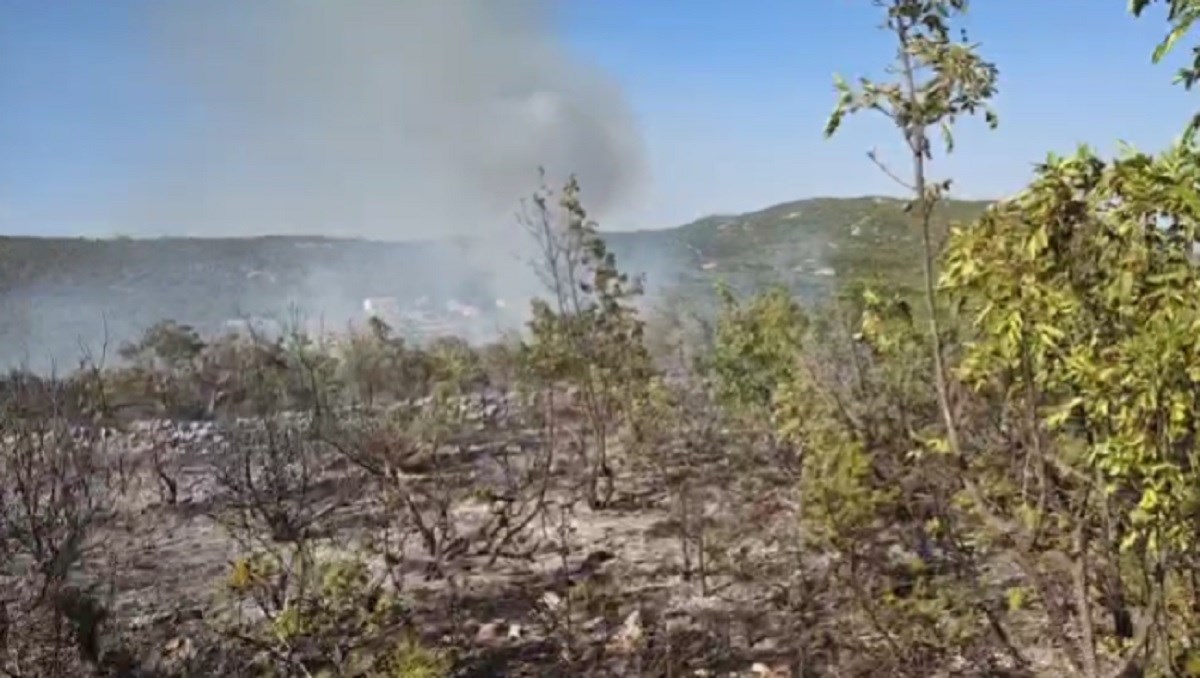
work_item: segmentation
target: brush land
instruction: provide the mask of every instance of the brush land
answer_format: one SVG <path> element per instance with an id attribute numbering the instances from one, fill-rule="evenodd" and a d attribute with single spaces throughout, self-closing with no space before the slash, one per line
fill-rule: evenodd
<path id="1" fill-rule="evenodd" d="M 1200 268 L 1200 151 L 1185 140 L 1159 153 L 1100 158 L 1088 149 L 1045 160 L 1025 191 L 992 205 L 949 201 L 923 174 L 934 130 L 976 113 L 990 121 L 997 71 L 951 28 L 965 4 L 946 0 L 878 2 L 900 50 L 897 84 L 843 84 L 827 133 L 856 112 L 885 112 L 913 153 L 912 203 L 880 198 L 808 200 L 644 233 L 605 233 L 587 218 L 586 194 L 573 178 L 551 199 L 539 192 L 528 227 L 540 291 L 497 305 L 493 288 L 460 275 L 464 243 L 387 244 L 319 239 L 107 241 L 7 239 L 0 245 L 6 341 L 57 351 L 86 333 L 85 308 L 103 308 L 105 350 L 79 349 L 78 370 L 13 370 L 0 380 L 0 673 L 10 676 L 239 676 L 423 678 L 458 676 L 979 676 L 1115 678 L 1200 675 Z M 519 306 L 520 333 L 415 335 L 377 315 L 333 334 L 295 325 L 230 332 L 230 316 L 270 312 L 300 296 L 363 311 L 363 299 L 392 294 L 466 318 Z M 1195 0 L 1172 0 L 1170 47 L 1200 14 Z M 1200 81 L 1200 56 L 1180 80 Z M 659 277 L 644 290 L 636 273 Z"/>

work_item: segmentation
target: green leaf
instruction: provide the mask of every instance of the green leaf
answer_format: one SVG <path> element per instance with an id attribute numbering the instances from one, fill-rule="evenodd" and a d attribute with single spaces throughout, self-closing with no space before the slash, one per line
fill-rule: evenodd
<path id="1" fill-rule="evenodd" d="M 1006 599 L 1009 611 L 1017 611 L 1023 609 L 1026 601 L 1027 593 L 1023 587 L 1011 587 L 1006 590 Z"/>
<path id="2" fill-rule="evenodd" d="M 948 121 L 943 121 L 940 123 L 941 133 L 944 141 L 946 152 L 949 153 L 953 152 L 954 146 L 954 139 L 951 126 Z"/>
<path id="3" fill-rule="evenodd" d="M 1195 19 L 1193 17 L 1175 26 L 1168 35 L 1155 49 L 1152 56 L 1152 62 L 1156 64 L 1160 62 L 1175 46 L 1178 41 L 1187 33 Z"/>

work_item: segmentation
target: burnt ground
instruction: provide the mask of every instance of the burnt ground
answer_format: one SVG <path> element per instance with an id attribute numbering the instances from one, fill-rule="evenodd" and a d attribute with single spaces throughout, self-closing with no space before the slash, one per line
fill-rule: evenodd
<path id="1" fill-rule="evenodd" d="M 886 645 L 844 608 L 845 594 L 828 574 L 836 563 L 803 547 L 794 460 L 766 453 L 763 445 L 731 432 L 708 449 L 662 447 L 652 465 L 617 451 L 614 457 L 615 493 L 603 509 L 589 509 L 574 486 L 581 474 L 571 450 L 577 439 L 561 430 L 553 442 L 506 407 L 492 404 L 473 417 L 461 435 L 445 440 L 437 460 L 412 454 L 398 476 L 409 488 L 452 498 L 450 555 L 435 560 L 417 537 L 409 539 L 388 568 L 368 547 L 404 513 L 385 506 L 380 486 L 349 461 L 345 449 L 370 446 L 368 437 L 344 446 L 315 446 L 307 457 L 314 470 L 305 495 L 286 497 L 293 509 L 314 517 L 308 543 L 323 556 L 363 554 L 381 576 L 388 571 L 410 610 L 411 627 L 427 646 L 451 652 L 455 676 L 762 676 L 871 675 Z M 228 621 L 255 612 L 234 601 L 226 587 L 234 561 L 262 547 L 286 549 L 288 544 L 250 538 L 229 518 L 239 516 L 239 495 L 220 479 L 263 443 L 264 421 L 249 419 L 223 423 L 140 420 L 107 434 L 101 449 L 110 470 L 102 481 L 111 502 L 95 526 L 77 582 L 109 607 L 111 635 L 136 655 L 145 676 L 242 676 L 258 652 L 228 636 Z M 539 486 L 522 476 L 551 449 L 558 450 L 543 504 L 520 533 L 499 555 L 474 536 L 506 492 L 514 504 L 530 506 Z M 295 433 L 283 446 L 292 449 L 306 441 L 311 421 L 286 416 L 272 422 Z M 1056 668 L 1045 663 L 1032 674 L 1001 671 L 1005 658 L 997 657 L 990 675 L 1055 675 Z M 173 502 L 155 468 L 176 483 Z M 679 479 L 686 478 L 687 512 L 681 512 Z M 1013 574 L 999 563 L 987 576 L 1008 579 Z M 371 419 L 347 414 L 346 431 Z M 937 675 L 980 675 L 950 669 Z M 854 652 L 843 641 L 847 634 L 856 639 Z"/>
<path id="2" fill-rule="evenodd" d="M 787 664 L 777 634 L 791 632 L 764 610 L 762 587 L 741 582 L 736 572 L 715 565 L 703 584 L 684 568 L 677 519 L 665 494 L 636 485 L 627 471 L 609 508 L 596 511 L 577 503 L 566 520 L 561 517 L 566 490 L 552 490 L 547 510 L 529 525 L 522 556 L 493 558 L 485 553 L 459 555 L 443 576 L 430 576 L 431 559 L 414 540 L 405 550 L 402 585 L 420 632 L 429 646 L 454 648 L 457 676 L 573 675 L 560 660 L 560 621 L 553 620 L 565 596 L 584 600 L 573 607 L 575 631 L 589 672 L 599 675 L 665 675 L 666 666 L 711 675 L 770 675 L 767 667 Z M 241 542 L 223 522 L 235 501 L 216 479 L 238 425 L 179 422 L 138 422 L 127 430 L 110 435 L 105 454 L 120 458 L 123 471 L 109 480 L 113 510 L 99 522 L 83 577 L 109 603 L 115 624 L 136 644 L 143 663 L 165 672 L 198 675 L 219 671 L 228 675 L 245 658 L 213 629 L 234 610 L 223 588 L 233 562 L 255 546 Z M 337 453 L 329 452 L 306 503 L 329 509 L 313 542 L 324 553 L 354 553 L 388 516 L 371 487 Z M 499 457 L 533 453 L 520 449 L 537 435 L 478 424 L 471 444 L 460 445 L 453 468 L 471 468 L 468 483 L 486 483 Z M 771 520 L 784 525 L 790 520 L 781 502 L 766 501 L 753 519 L 757 538 L 737 540 L 738 567 L 748 570 L 786 557 L 779 544 L 771 544 Z M 488 504 L 466 492 L 453 508 L 461 534 L 466 534 L 488 514 Z M 149 458 L 157 444 L 161 465 L 178 485 L 174 504 L 165 495 Z M 570 546 L 563 550 L 558 537 L 564 520 L 571 524 Z M 418 481 L 440 475 L 428 468 L 408 475 Z M 704 509 L 711 514 L 723 508 L 712 503 Z M 712 478 L 728 490 L 728 478 Z M 726 515 L 735 530 L 740 518 Z"/>

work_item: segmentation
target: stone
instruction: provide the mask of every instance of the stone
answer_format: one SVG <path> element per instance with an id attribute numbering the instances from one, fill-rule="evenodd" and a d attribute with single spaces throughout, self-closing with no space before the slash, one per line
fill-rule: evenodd
<path id="1" fill-rule="evenodd" d="M 483 645 L 491 645 L 496 643 L 500 637 L 500 623 L 493 621 L 481 625 L 475 635 L 475 643 Z"/>

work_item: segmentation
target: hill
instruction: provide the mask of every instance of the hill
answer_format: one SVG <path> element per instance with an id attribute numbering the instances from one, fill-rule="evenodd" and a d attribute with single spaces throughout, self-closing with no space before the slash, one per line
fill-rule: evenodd
<path id="1" fill-rule="evenodd" d="M 842 282 L 879 277 L 905 288 L 917 284 L 919 273 L 920 240 L 904 210 L 904 201 L 892 198 L 865 197 L 857 198 L 814 198 L 783 203 L 754 212 L 737 215 L 713 215 L 672 229 L 610 235 L 614 247 L 626 253 L 634 271 L 641 251 L 677 253 L 682 264 L 673 282 L 695 287 L 709 287 L 720 278 L 742 289 L 775 283 L 787 285 L 801 295 L 819 294 Z M 976 219 L 989 203 L 984 201 L 949 201 L 941 208 L 936 225 L 941 234 L 948 224 Z"/>
<path id="2" fill-rule="evenodd" d="M 424 298 L 432 309 L 442 309 L 449 299 L 478 307 L 492 327 L 514 324 L 536 284 L 526 266 L 467 242 L 387 242 L 283 236 L 240 239 L 109 239 L 0 237 L 0 360 L 40 363 L 50 354 L 60 363 L 78 356 L 81 341 L 96 350 L 106 337 L 111 347 L 158 320 L 169 317 L 213 332 L 230 319 L 252 314 L 280 317 L 293 305 L 311 319 L 323 319 L 328 328 L 362 316 L 362 300 L 368 297 L 393 296 L 405 303 Z M 645 275 L 652 294 L 674 288 L 686 297 L 705 298 L 720 279 L 743 291 L 767 284 L 782 283 L 808 299 L 821 296 L 839 282 L 880 275 L 896 286 L 911 286 L 918 275 L 919 243 L 897 199 L 868 197 L 847 199 L 820 198 L 789 202 L 747 214 L 710 216 L 675 228 L 605 234 L 623 269 Z M 978 215 L 986 202 L 950 202 L 942 211 L 946 220 L 965 220 Z M 496 299 L 503 298 L 508 312 L 501 312 Z"/>

